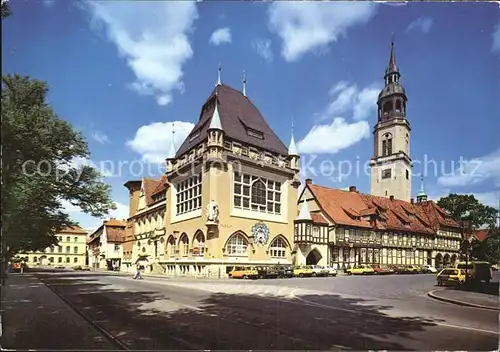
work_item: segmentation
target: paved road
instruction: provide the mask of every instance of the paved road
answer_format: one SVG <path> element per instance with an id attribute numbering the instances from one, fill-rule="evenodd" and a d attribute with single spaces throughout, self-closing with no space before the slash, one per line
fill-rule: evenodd
<path id="1" fill-rule="evenodd" d="M 457 306 L 432 300 L 425 295 L 435 285 L 435 277 L 431 275 L 372 277 L 349 277 L 247 281 L 225 280 L 198 280 L 194 281 L 148 278 L 137 282 L 126 276 L 112 276 L 70 272 L 42 274 L 45 282 L 132 349 L 263 349 L 280 349 L 431 350 L 493 350 L 498 348 L 498 314 L 492 311 Z"/>

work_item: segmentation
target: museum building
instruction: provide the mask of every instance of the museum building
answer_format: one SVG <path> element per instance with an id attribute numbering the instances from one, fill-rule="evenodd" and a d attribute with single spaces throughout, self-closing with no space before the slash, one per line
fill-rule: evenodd
<path id="1" fill-rule="evenodd" d="M 177 148 L 172 144 L 166 160 L 167 168 L 164 183 L 164 199 L 155 205 L 144 182 L 130 181 L 126 185 L 130 192 L 131 207 L 138 209 L 131 212 L 129 231 L 133 233 L 131 262 L 139 260 L 150 264 L 150 270 L 163 270 L 166 274 L 223 277 L 237 264 L 292 264 L 294 219 L 297 215 L 299 157 L 293 136 L 288 147 L 276 135 L 247 95 L 244 79 L 243 90 L 239 91 L 221 83 L 219 67 L 219 77 L 215 88 L 202 106 L 197 123 L 182 144 Z M 154 221 L 164 211 L 164 222 Z M 159 247 L 152 245 L 156 239 Z M 141 209 L 140 198 L 145 206 Z"/>

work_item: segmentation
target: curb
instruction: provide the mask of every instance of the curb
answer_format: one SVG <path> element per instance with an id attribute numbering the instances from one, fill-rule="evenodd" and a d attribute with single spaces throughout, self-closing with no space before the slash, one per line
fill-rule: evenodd
<path id="1" fill-rule="evenodd" d="M 440 290 L 436 290 L 430 291 L 426 294 L 430 297 L 437 300 L 441 301 L 458 305 L 471 307 L 490 310 L 496 311 L 500 311 L 500 308 L 496 308 L 494 307 L 476 304 L 471 303 L 442 297 L 435 294 L 437 292 L 441 292 L 446 290 L 442 289 Z"/>

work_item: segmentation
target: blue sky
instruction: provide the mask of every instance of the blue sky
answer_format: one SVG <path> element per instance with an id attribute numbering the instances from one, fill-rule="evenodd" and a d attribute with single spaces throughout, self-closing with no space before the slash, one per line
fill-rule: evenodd
<path id="1" fill-rule="evenodd" d="M 13 15 L 2 21 L 2 73 L 19 73 L 47 81 L 51 88 L 49 99 L 58 115 L 69 121 L 87 137 L 92 155 L 90 161 L 105 172 L 118 208 L 112 216 L 127 217 L 128 193 L 122 183 L 143 176 L 159 176 L 163 169 L 161 163 L 169 148 L 173 121 L 175 125 L 177 146 L 197 120 L 201 106 L 216 82 L 218 62 L 222 63 L 222 82 L 240 89 L 244 69 L 247 74 L 247 94 L 283 141 L 289 144 L 292 118 L 295 124 L 294 134 L 305 166 L 303 177 L 312 177 L 315 183 L 342 188 L 355 185 L 363 192 L 369 192 L 369 176 L 364 173 L 348 172 L 346 163 L 367 162 L 373 153 L 372 129 L 376 119 L 376 98 L 383 84 L 383 73 L 388 63 L 391 33 L 395 33 L 396 58 L 408 96 L 407 116 L 411 124 L 411 157 L 415 161 L 435 160 L 438 166 L 436 173 L 429 165 L 425 179 L 427 193 L 434 199 L 451 192 L 473 193 L 486 204 L 498 205 L 496 191 L 500 184 L 500 10 L 497 3 L 421 3 L 398 6 L 372 3 L 214 2 L 124 2 L 11 0 Z M 72 216 L 86 228 L 94 228 L 100 221 L 80 213 L 72 205 L 66 205 Z M 413 193 L 420 187 L 419 174 L 424 169 L 417 164 L 414 168 Z M 469 161 L 459 170 L 459 158 Z"/>

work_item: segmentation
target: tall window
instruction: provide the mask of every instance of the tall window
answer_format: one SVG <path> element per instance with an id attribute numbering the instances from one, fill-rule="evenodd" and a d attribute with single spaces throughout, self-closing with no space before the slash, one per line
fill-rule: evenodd
<path id="1" fill-rule="evenodd" d="M 66 238 L 66 242 L 70 242 L 70 236 L 67 236 Z"/>
<path id="2" fill-rule="evenodd" d="M 54 257 L 50 257 L 48 258 L 50 263 L 54 263 Z"/>
<path id="3" fill-rule="evenodd" d="M 201 174 L 192 176 L 178 184 L 177 195 L 177 215 L 187 213 L 201 208 L 202 188 L 202 179 Z"/>
<path id="4" fill-rule="evenodd" d="M 77 254 L 78 252 L 78 248 L 76 245 L 74 248 L 74 254 Z"/>
<path id="5" fill-rule="evenodd" d="M 78 242 L 78 237 L 74 237 L 74 242 Z"/>
<path id="6" fill-rule="evenodd" d="M 173 236 L 170 236 L 167 244 L 169 256 L 175 256 L 175 240 Z"/>
<path id="7" fill-rule="evenodd" d="M 234 173 L 234 207 L 242 209 L 256 211 L 273 214 L 281 214 L 281 183 L 248 174 Z"/>
<path id="8" fill-rule="evenodd" d="M 70 253 L 70 246 L 67 246 L 66 249 L 66 253 Z"/>
<path id="9" fill-rule="evenodd" d="M 286 255 L 286 244 L 284 240 L 282 238 L 278 237 L 271 243 L 270 248 L 271 257 L 284 258 Z"/>
<path id="10" fill-rule="evenodd" d="M 74 257 L 74 261 L 73 259 L 74 263 L 76 263 L 78 262 L 78 257 Z"/>
<path id="11" fill-rule="evenodd" d="M 58 246 L 58 253 L 62 253 L 62 246 Z"/>
<path id="12" fill-rule="evenodd" d="M 35 262 L 35 264 L 38 260 L 38 257 L 34 256 L 33 258 L 33 262 Z"/>
<path id="13" fill-rule="evenodd" d="M 193 252 L 194 255 L 202 255 L 204 254 L 206 249 L 205 238 L 202 232 L 198 232 L 195 237 L 194 239 L 193 246 L 193 250 L 195 250 L 195 247 L 197 252 Z"/>
<path id="14" fill-rule="evenodd" d="M 114 251 L 117 252 L 120 250 L 120 245 L 119 244 L 115 244 L 114 247 Z"/>
<path id="15" fill-rule="evenodd" d="M 242 235 L 237 234 L 237 235 L 232 236 L 227 245 L 227 251 L 228 255 L 239 256 L 246 256 L 247 244 L 247 243 L 245 239 Z"/>
<path id="16" fill-rule="evenodd" d="M 62 263 L 62 257 L 58 257 L 58 263 Z"/>
<path id="17" fill-rule="evenodd" d="M 188 236 L 185 234 L 184 233 L 181 237 L 180 242 L 180 251 L 184 257 L 188 255 L 189 243 Z"/>

